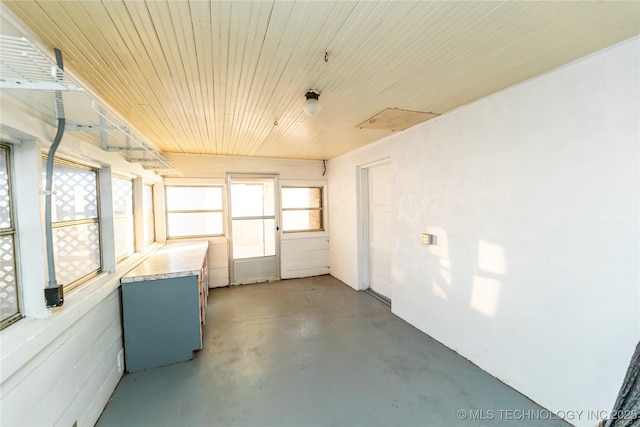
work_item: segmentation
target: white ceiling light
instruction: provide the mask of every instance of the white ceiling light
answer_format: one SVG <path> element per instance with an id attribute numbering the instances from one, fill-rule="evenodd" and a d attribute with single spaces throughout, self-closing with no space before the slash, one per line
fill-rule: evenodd
<path id="1" fill-rule="evenodd" d="M 306 100 L 304 110 L 308 115 L 313 116 L 319 113 L 321 109 L 318 99 L 319 97 L 319 93 L 315 91 L 310 90 L 305 94 Z"/>

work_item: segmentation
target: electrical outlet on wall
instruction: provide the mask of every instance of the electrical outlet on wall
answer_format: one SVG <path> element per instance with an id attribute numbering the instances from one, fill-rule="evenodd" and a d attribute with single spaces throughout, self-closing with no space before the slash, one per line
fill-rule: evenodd
<path id="1" fill-rule="evenodd" d="M 124 371 L 124 349 L 121 349 L 117 356 L 118 369 L 119 373 L 123 373 Z"/>
<path id="2" fill-rule="evenodd" d="M 421 243 L 425 245 L 437 245 L 437 236 L 432 234 L 423 233 L 422 235 L 421 233 Z"/>

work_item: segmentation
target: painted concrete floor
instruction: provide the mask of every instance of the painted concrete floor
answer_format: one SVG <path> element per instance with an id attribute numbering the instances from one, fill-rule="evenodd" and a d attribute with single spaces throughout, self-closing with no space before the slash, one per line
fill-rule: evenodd
<path id="1" fill-rule="evenodd" d="M 542 411 L 542 408 L 391 313 L 389 308 L 368 294 L 355 291 L 329 275 L 319 277 L 211 290 L 202 350 L 196 353 L 192 361 L 125 375 L 115 391 L 96 426 L 466 426 L 567 426 L 561 421 L 518 421 L 519 413 L 514 410 Z"/>

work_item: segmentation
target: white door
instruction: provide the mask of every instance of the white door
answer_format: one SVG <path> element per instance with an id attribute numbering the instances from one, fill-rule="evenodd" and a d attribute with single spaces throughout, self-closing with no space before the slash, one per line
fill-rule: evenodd
<path id="1" fill-rule="evenodd" d="M 390 163 L 386 163 L 368 168 L 368 195 L 369 227 L 369 283 L 372 290 L 386 297 L 391 299 L 391 206 L 392 199 Z"/>
<path id="2" fill-rule="evenodd" d="M 231 248 L 231 284 L 242 284 L 263 282 L 279 279 L 279 225 L 276 217 L 277 207 L 277 176 L 228 175 L 227 179 L 229 191 Z"/>

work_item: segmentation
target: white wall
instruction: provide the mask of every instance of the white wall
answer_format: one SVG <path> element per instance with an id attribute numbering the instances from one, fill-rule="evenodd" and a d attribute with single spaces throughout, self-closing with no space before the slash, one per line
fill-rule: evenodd
<path id="1" fill-rule="evenodd" d="M 589 410 L 611 410 L 634 348 L 640 337 L 640 295 L 639 252 L 640 38 L 635 38 L 486 98 L 364 148 L 329 161 L 330 202 L 332 210 L 331 274 L 358 289 L 358 257 L 356 167 L 383 157 L 391 156 L 394 189 L 392 275 L 392 308 L 393 312 L 552 411 Z M 435 233 L 440 240 L 436 247 L 420 245 L 420 233 Z M 584 416 L 576 425 L 595 425 Z"/>
<path id="2" fill-rule="evenodd" d="M 120 315 L 119 276 L 113 277 L 65 297 L 65 306 L 48 319 L 24 319 L 2 331 L 2 356 L 1 407 L 0 424 L 4 426 L 16 426 L 73 425 L 77 420 L 78 426 L 93 426 L 97 420 L 123 373 L 122 368 L 118 364 L 118 356 L 123 348 Z"/>
<path id="3" fill-rule="evenodd" d="M 165 158 L 182 172 L 185 178 L 215 178 L 224 179 L 227 173 L 253 173 L 278 174 L 281 180 L 324 180 L 322 161 L 312 160 L 279 159 L 251 157 L 241 157 L 166 153 Z"/>
<path id="4" fill-rule="evenodd" d="M 174 166 L 183 172 L 183 178 L 169 177 L 165 179 L 165 185 L 224 185 L 227 173 L 258 173 L 278 175 L 280 186 L 323 186 L 325 190 L 325 202 L 327 198 L 327 179 L 322 161 L 312 160 L 304 160 L 198 155 L 167 153 L 166 157 Z M 327 221 L 325 216 L 325 231 L 309 233 L 281 233 L 280 271 L 282 279 L 329 274 L 329 233 Z M 209 264 L 209 287 L 214 288 L 229 285 L 229 244 L 227 236 L 210 239 Z"/>
<path id="5" fill-rule="evenodd" d="M 326 235 L 322 237 L 308 237 L 296 239 L 292 238 L 286 238 L 281 241 L 281 279 L 308 277 L 329 274 L 329 237 Z"/>

